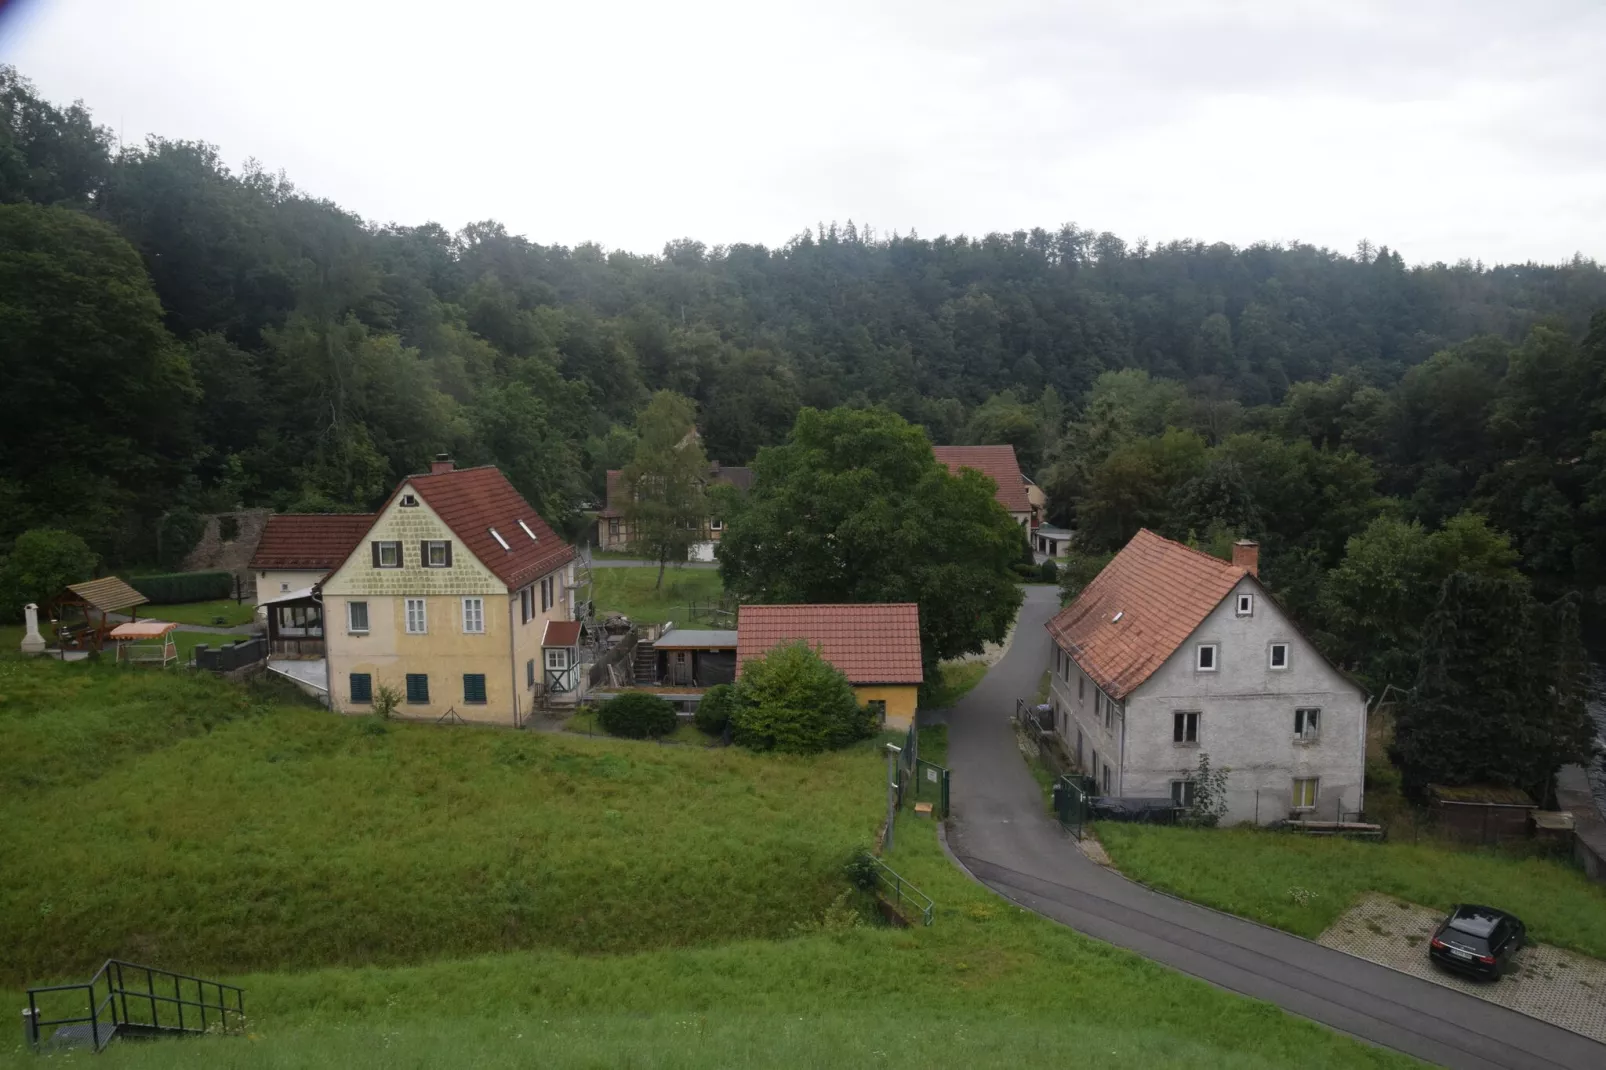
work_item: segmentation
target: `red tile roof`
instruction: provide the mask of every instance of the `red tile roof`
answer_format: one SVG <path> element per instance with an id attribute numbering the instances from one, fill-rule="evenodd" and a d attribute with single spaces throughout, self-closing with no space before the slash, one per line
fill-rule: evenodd
<path id="1" fill-rule="evenodd" d="M 1011 513 L 1030 512 L 1031 506 L 1013 446 L 1007 445 L 986 445 L 982 446 L 934 446 L 933 451 L 938 461 L 945 464 L 956 477 L 962 468 L 971 468 L 993 479 L 997 486 L 995 498 Z"/>
<path id="2" fill-rule="evenodd" d="M 841 670 L 853 684 L 920 684 L 923 680 L 918 605 L 913 603 L 742 605 L 738 614 L 737 677 L 742 664 L 787 641 L 805 640 L 817 649 L 823 658 Z"/>
<path id="3" fill-rule="evenodd" d="M 1249 571 L 1143 529 L 1125 546 L 1071 604 L 1046 624 L 1051 635 L 1107 695 L 1119 701 L 1136 689 L 1177 650 Z"/>
<path id="4" fill-rule="evenodd" d="M 332 570 L 342 563 L 376 520 L 374 514 L 276 514 L 268 517 L 250 565 L 253 570 L 293 569 Z"/>
<path id="5" fill-rule="evenodd" d="M 581 629 L 581 623 L 577 621 L 559 621 L 549 620 L 546 625 L 543 636 L 542 643 L 543 647 L 572 647 L 578 645 Z"/>
<path id="6" fill-rule="evenodd" d="M 408 477 L 402 485 L 410 484 L 470 551 L 511 589 L 521 588 L 575 558 L 575 550 L 556 535 L 535 510 L 522 497 L 495 466 L 483 466 Z M 505 550 L 489 532 L 493 526 L 509 546 Z M 533 540 L 520 526 L 521 519 L 537 537 Z"/>

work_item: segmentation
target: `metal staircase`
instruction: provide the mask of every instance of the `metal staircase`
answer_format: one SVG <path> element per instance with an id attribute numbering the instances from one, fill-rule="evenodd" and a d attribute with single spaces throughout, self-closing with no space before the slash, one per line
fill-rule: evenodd
<path id="1" fill-rule="evenodd" d="M 244 1031 L 243 988 L 114 959 L 109 959 L 87 983 L 35 987 L 27 990 L 28 1006 L 23 1012 L 25 1035 L 34 1051 L 86 1047 L 97 1054 L 115 1039 L 153 1038 Z"/>

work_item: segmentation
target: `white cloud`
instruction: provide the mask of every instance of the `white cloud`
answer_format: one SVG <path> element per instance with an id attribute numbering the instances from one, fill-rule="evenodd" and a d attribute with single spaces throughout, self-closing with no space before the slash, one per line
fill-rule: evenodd
<path id="1" fill-rule="evenodd" d="M 1606 7 L 1588 0 L 1383 3 L 1248 2 L 990 3 L 818 0 L 587 3 L 282 3 L 254 7 L 191 1 L 133 5 L 107 0 L 50 0 L 0 26 L 0 54 L 57 101 L 79 97 L 131 141 L 149 132 L 212 141 L 234 163 L 253 155 L 308 190 L 378 221 L 463 223 L 493 217 L 537 241 L 657 250 L 669 238 L 777 243 L 822 219 L 869 221 L 882 230 L 975 233 L 1075 221 L 1136 239 L 1303 240 L 1349 249 L 1363 236 L 1401 249 L 1408 259 L 1559 260 L 1576 251 L 1606 257 L 1606 149 L 1596 119 L 1606 103 Z"/>

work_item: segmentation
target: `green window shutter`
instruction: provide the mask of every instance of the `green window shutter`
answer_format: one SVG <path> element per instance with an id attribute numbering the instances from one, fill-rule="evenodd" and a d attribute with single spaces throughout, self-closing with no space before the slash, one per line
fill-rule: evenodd
<path id="1" fill-rule="evenodd" d="M 485 674 L 463 674 L 464 702 L 468 704 L 483 704 L 487 703 L 485 678 Z"/>
<path id="2" fill-rule="evenodd" d="M 371 544 L 372 567 L 376 568 L 380 568 L 380 543 L 374 540 Z"/>
<path id="3" fill-rule="evenodd" d="M 428 674 L 416 674 L 408 673 L 406 677 L 406 699 L 408 703 L 419 704 L 427 704 L 429 700 Z"/>
<path id="4" fill-rule="evenodd" d="M 371 674 L 361 673 L 351 673 L 350 678 L 350 700 L 355 703 L 368 703 L 372 701 L 372 691 Z"/>

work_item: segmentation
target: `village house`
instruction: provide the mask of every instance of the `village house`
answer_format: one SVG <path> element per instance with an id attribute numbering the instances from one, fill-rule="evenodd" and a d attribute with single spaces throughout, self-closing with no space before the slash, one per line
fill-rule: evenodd
<path id="1" fill-rule="evenodd" d="M 596 545 L 600 550 L 622 552 L 631 550 L 633 539 L 630 521 L 626 515 L 626 496 L 622 470 L 613 469 L 606 472 L 606 503 L 597 513 Z M 712 515 L 701 520 L 689 557 L 695 561 L 710 561 L 714 559 L 714 549 L 723 535 L 724 523 L 722 516 Z M 706 485 L 730 485 L 744 495 L 753 485 L 753 472 L 751 468 L 722 466 L 717 460 L 709 464 Z"/>
<path id="2" fill-rule="evenodd" d="M 994 496 L 1016 522 L 1029 531 L 1040 520 L 1040 514 L 1033 506 L 1026 481 L 1020 469 L 1013 446 L 1007 445 L 985 445 L 981 446 L 934 446 L 933 451 L 937 460 L 945 465 L 956 476 L 965 468 L 973 469 L 993 479 L 997 488 Z"/>
<path id="3" fill-rule="evenodd" d="M 1208 753 L 1213 768 L 1228 767 L 1226 823 L 1269 823 L 1289 818 L 1350 819 L 1362 809 L 1367 695 L 1317 651 L 1258 581 L 1258 545 L 1239 541 L 1229 563 L 1142 529 L 1071 604 L 1047 624 L 1054 645 L 1050 705 L 1055 729 L 1102 794 L 1129 797 L 1169 797 L 1178 805 L 1192 805 L 1199 754 Z"/>
<path id="4" fill-rule="evenodd" d="M 781 644 L 801 640 L 815 648 L 822 658 L 846 674 L 860 703 L 880 711 L 886 728 L 905 731 L 912 723 L 917 709 L 919 688 L 923 680 L 918 606 L 912 602 L 910 603 L 742 605 L 738 613 L 736 675 L 739 680 L 744 664 Z"/>
<path id="5" fill-rule="evenodd" d="M 576 661 L 580 630 L 573 622 L 574 549 L 559 538 L 495 467 L 458 469 L 442 456 L 427 474 L 404 479 L 355 544 L 316 590 L 325 624 L 326 676 L 331 709 L 355 713 L 368 712 L 382 686 L 401 695 L 398 716 L 437 718 L 453 713 L 467 721 L 518 725 L 537 702 L 572 697 L 579 685 Z"/>
<path id="6" fill-rule="evenodd" d="M 255 577 L 256 602 L 259 606 L 280 596 L 311 588 L 343 561 L 374 522 L 374 514 L 276 514 L 267 517 L 249 566 Z"/>

